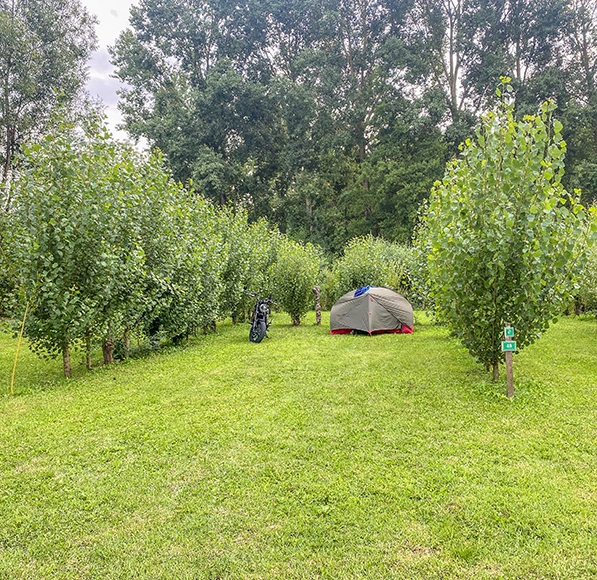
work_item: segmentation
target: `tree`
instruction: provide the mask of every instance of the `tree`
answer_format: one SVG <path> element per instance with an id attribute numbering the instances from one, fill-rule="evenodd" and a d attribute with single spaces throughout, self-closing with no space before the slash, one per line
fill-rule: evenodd
<path id="1" fill-rule="evenodd" d="M 544 103 L 536 116 L 527 116 L 521 121 L 516 121 L 512 100 L 505 96 L 499 108 L 484 117 L 474 140 L 468 140 L 461 147 L 461 157 L 448 163 L 443 180 L 435 183 L 424 218 L 419 242 L 428 248 L 429 281 L 437 314 L 464 343 L 473 356 L 488 367 L 493 367 L 494 378 L 498 377 L 498 364 L 503 357 L 500 342 L 504 326 L 509 323 L 516 328 L 517 346 L 519 350 L 535 341 L 563 310 L 573 290 L 573 281 L 577 268 L 579 238 L 585 226 L 585 213 L 578 200 L 579 192 L 570 195 L 562 186 L 566 145 L 562 137 L 562 124 L 551 117 L 555 107 L 551 102 Z M 512 88 L 505 86 L 508 96 Z"/>
<path id="2" fill-rule="evenodd" d="M 411 66 L 412 76 L 420 91 L 423 86 L 429 93 L 441 95 L 445 111 L 446 139 L 455 152 L 460 142 L 471 135 L 481 113 L 494 104 L 494 88 L 501 75 L 510 75 L 517 90 L 517 107 L 528 107 L 534 112 L 540 102 L 553 96 L 553 78 L 563 67 L 562 45 L 565 38 L 565 0 L 415 0 L 409 15 L 407 29 L 412 47 L 417 49 Z"/>
<path id="3" fill-rule="evenodd" d="M 224 316 L 230 315 L 235 324 L 239 319 L 244 320 L 244 316 L 250 309 L 251 300 L 245 291 L 249 291 L 263 297 L 271 294 L 270 267 L 275 261 L 280 237 L 278 230 L 272 229 L 264 219 L 249 224 L 246 211 L 225 207 L 218 214 L 219 229 L 223 235 L 226 251 L 226 259 L 222 273 L 223 288 L 220 306 L 220 314 Z"/>
<path id="4" fill-rule="evenodd" d="M 65 107 L 79 98 L 87 76 L 87 61 L 96 44 L 94 28 L 95 20 L 77 0 L 0 0 L 0 160 L 2 164 L 0 186 L 6 183 L 9 176 L 13 158 L 20 144 L 42 134 L 56 109 Z"/>
<path id="5" fill-rule="evenodd" d="M 343 256 L 334 263 L 331 275 L 328 279 L 325 293 L 333 303 L 342 295 L 357 288 L 370 285 L 391 288 L 410 299 L 415 299 L 414 288 L 411 282 L 416 273 L 417 266 L 412 248 L 368 235 L 363 237 L 354 238 L 346 244 Z"/>
<path id="6" fill-rule="evenodd" d="M 18 178 L 11 183 L 14 199 L 11 214 L 14 233 L 10 240 L 10 253 L 23 295 L 31 307 L 26 330 L 34 348 L 51 356 L 62 354 L 65 376 L 71 373 L 70 353 L 74 345 L 85 343 L 90 367 L 89 351 L 94 340 L 101 342 L 105 364 L 113 362 L 115 341 L 119 339 L 127 343 L 130 331 L 141 328 L 151 337 L 160 331 L 169 338 L 187 335 L 217 318 L 221 290 L 220 277 L 224 248 L 213 209 L 209 204 L 175 183 L 164 169 L 161 154 L 141 155 L 128 145 L 115 142 L 105 129 L 92 125 L 86 134 L 67 128 L 48 134 L 38 143 L 23 146 Z"/>
<path id="7" fill-rule="evenodd" d="M 570 0 L 568 7 L 569 14 L 566 38 L 569 50 L 566 87 L 571 95 L 569 103 L 565 110 L 565 116 L 567 128 L 567 137 L 572 155 L 569 171 L 568 183 L 573 187 L 581 187 L 583 191 L 583 201 L 588 202 L 597 201 L 597 4 L 589 0 Z"/>
<path id="8" fill-rule="evenodd" d="M 158 293 L 152 296 L 157 305 L 144 313 L 148 334 L 153 335 L 159 330 L 168 338 L 176 341 L 196 333 L 198 329 L 214 326 L 219 314 L 223 290 L 222 273 L 226 263 L 227 251 L 224 237 L 219 228 L 215 207 L 192 191 L 187 191 L 173 181 L 160 164 L 159 173 L 153 181 L 158 184 L 155 200 L 156 208 L 161 215 L 161 251 L 153 253 L 146 266 L 154 280 L 151 287 L 155 288 L 155 277 L 159 276 Z M 155 236 L 156 221 L 146 223 L 154 230 L 145 233 Z"/>
<path id="9" fill-rule="evenodd" d="M 310 244 L 303 245 L 285 237 L 279 243 L 276 260 L 270 267 L 270 274 L 274 299 L 278 302 L 282 309 L 290 315 L 293 325 L 298 326 L 302 318 L 311 308 L 313 304 L 313 288 L 316 284 L 319 271 L 319 257 L 317 249 Z"/>
<path id="10" fill-rule="evenodd" d="M 328 250 L 339 251 L 348 238 L 367 232 L 409 238 L 417 201 L 430 186 L 444 160 L 444 150 L 429 141 L 441 140 L 441 133 L 434 129 L 424 102 L 405 98 L 404 71 L 407 61 L 402 40 L 404 19 L 411 2 L 404 0 L 331 0 L 321 3 L 306 0 L 249 2 L 174 2 L 174 10 L 155 0 L 146 0 L 131 12 L 131 29 L 120 36 L 112 53 L 118 76 L 127 84 L 121 104 L 127 128 L 136 137 L 143 136 L 164 151 L 175 178 L 192 182 L 207 197 L 221 204 L 231 203 L 245 206 L 252 221 L 262 216 L 277 223 L 284 232 L 325 245 Z M 404 216 L 404 228 L 378 226 L 388 212 Z M 413 155 L 426 156 L 432 153 L 435 162 L 418 164 L 420 171 L 407 171 Z M 408 195 L 395 194 L 406 176 Z M 381 142 L 384 153 L 372 155 Z"/>
<path id="11" fill-rule="evenodd" d="M 62 355 L 65 376 L 71 375 L 71 347 L 82 340 L 94 326 L 94 320 L 112 291 L 114 282 L 110 277 L 118 266 L 118 257 L 105 233 L 112 230 L 106 219 L 111 199 L 104 199 L 103 194 L 108 193 L 106 186 L 104 147 L 92 141 L 85 143 L 85 139 L 69 130 L 45 136 L 41 142 L 24 146 L 19 178 L 10 184 L 14 199 L 12 208 L 14 235 L 11 251 L 25 299 L 31 306 L 31 314 L 28 319 L 27 333 L 34 347 L 51 355 Z M 103 293 L 89 291 L 91 287 L 104 289 Z"/>
<path id="12" fill-rule="evenodd" d="M 338 256 L 349 239 L 367 234 L 409 244 L 419 205 L 461 142 L 472 135 L 480 115 L 495 104 L 494 88 L 501 74 L 511 75 L 516 89 L 516 116 L 534 112 L 543 100 L 554 97 L 567 130 L 569 172 L 565 185 L 583 188 L 585 199 L 593 199 L 597 185 L 594 100 L 595 13 L 593 0 L 299 0 L 221 1 L 145 0 L 131 12 L 131 28 L 120 36 L 112 53 L 118 76 L 127 84 L 121 103 L 127 129 L 136 137 L 144 137 L 163 151 L 176 180 L 191 181 L 204 196 L 222 205 L 244 206 L 252 222 L 263 216 L 290 237 L 318 244 Z"/>

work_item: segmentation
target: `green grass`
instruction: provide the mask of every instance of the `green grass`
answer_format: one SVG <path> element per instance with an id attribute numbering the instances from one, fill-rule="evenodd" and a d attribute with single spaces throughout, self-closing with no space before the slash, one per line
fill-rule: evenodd
<path id="1" fill-rule="evenodd" d="M 516 398 L 506 400 L 504 383 L 493 385 L 483 370 L 442 327 L 419 323 L 413 336 L 330 336 L 326 325 L 317 328 L 309 317 L 303 327 L 292 328 L 281 314 L 263 344 L 249 344 L 247 326 L 221 325 L 218 335 L 200 339 L 187 347 L 87 372 L 77 360 L 74 380 L 60 379 L 60 362 L 39 360 L 25 350 L 18 371 L 15 397 L 0 396 L 0 579 L 288 579 L 303 579 L 597 578 L 597 322 L 593 319 L 562 319 L 542 340 L 515 357 Z M 15 343 L 7 334 L 0 336 L 0 379 L 7 394 Z"/>

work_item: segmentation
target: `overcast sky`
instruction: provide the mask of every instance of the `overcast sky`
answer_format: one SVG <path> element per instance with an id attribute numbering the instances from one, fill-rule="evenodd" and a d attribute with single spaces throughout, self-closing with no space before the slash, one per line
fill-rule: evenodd
<path id="1" fill-rule="evenodd" d="M 109 61 L 108 46 L 113 46 L 119 33 L 128 26 L 129 9 L 132 5 L 137 4 L 137 0 L 82 0 L 82 4 L 87 8 L 90 13 L 96 15 L 99 21 L 96 30 L 98 38 L 99 49 L 93 54 L 90 63 L 90 72 L 88 86 L 89 93 L 94 97 L 98 97 L 105 103 L 110 129 L 116 134 L 115 127 L 121 120 L 121 116 L 117 108 L 118 97 L 116 92 L 119 87 L 119 82 L 109 76 L 114 73 Z M 120 138 L 126 137 L 125 133 L 121 132 L 116 135 Z"/>

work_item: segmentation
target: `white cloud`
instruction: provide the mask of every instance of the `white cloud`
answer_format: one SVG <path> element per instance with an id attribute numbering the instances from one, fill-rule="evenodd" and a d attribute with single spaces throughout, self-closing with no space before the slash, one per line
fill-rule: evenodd
<path id="1" fill-rule="evenodd" d="M 128 25 L 129 12 L 132 5 L 136 4 L 136 0 L 81 0 L 83 4 L 91 14 L 97 16 L 99 22 L 96 28 L 99 47 L 92 55 L 89 64 L 89 78 L 87 89 L 92 97 L 96 97 L 103 101 L 106 106 L 107 119 L 111 131 L 119 138 L 126 138 L 126 133 L 116 130 L 116 126 L 122 122 L 122 117 L 117 108 L 118 97 L 116 92 L 121 86 L 120 82 L 111 76 L 114 72 L 114 68 L 110 62 L 108 47 L 113 46 L 117 37 Z"/>

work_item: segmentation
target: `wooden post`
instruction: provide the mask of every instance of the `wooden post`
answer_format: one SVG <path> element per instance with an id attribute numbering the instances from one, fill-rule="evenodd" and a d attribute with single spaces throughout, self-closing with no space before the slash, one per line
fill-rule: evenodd
<path id="1" fill-rule="evenodd" d="M 507 398 L 512 398 L 514 395 L 513 372 L 513 352 L 506 352 L 505 355 L 506 372 L 507 382 Z"/>
<path id="2" fill-rule="evenodd" d="M 316 320 L 316 324 L 319 325 L 321 324 L 321 309 L 320 294 L 320 290 L 319 286 L 314 286 L 313 289 L 312 289 L 315 295 L 315 306 Z"/>
<path id="3" fill-rule="evenodd" d="M 506 377 L 507 379 L 507 398 L 511 399 L 514 395 L 513 370 L 513 352 L 509 350 L 505 352 Z M 505 337 L 507 341 L 514 341 L 514 328 L 507 322 L 504 332 Z"/>

